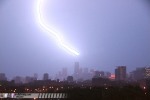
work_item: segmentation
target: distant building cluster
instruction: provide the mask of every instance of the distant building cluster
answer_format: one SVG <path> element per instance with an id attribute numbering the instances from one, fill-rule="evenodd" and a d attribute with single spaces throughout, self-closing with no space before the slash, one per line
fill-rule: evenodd
<path id="1" fill-rule="evenodd" d="M 128 74 L 127 71 L 127 67 L 125 66 L 117 66 L 115 70 L 114 69 L 114 74 L 109 72 L 106 72 L 98 70 L 91 69 L 85 68 L 80 67 L 80 66 L 79 62 L 75 62 L 74 65 L 74 71 L 72 75 L 68 75 L 67 68 L 62 68 L 61 71 L 58 72 L 58 74 L 56 74 L 55 80 L 59 81 L 57 82 L 63 81 L 74 82 L 72 81 L 81 82 L 88 80 L 92 81 L 94 77 L 94 81 L 98 81 L 96 80 L 100 78 L 106 79 L 118 81 L 137 81 L 145 79 L 150 79 L 150 66 L 148 66 L 137 68 L 133 71 Z M 28 76 L 24 77 L 18 76 L 14 77 L 12 81 L 17 84 L 21 84 L 33 82 L 37 80 L 38 80 L 38 74 L 36 73 L 32 76 Z M 7 77 L 6 77 L 5 73 L 0 73 L 0 81 L 7 81 Z M 41 80 L 51 80 L 48 72 L 43 74 L 43 79 Z"/>
<path id="2" fill-rule="evenodd" d="M 139 80 L 150 78 L 150 67 L 148 65 L 147 67 L 135 68 L 137 69 L 131 72 L 130 73 L 130 79 L 132 80 L 136 80 L 134 81 Z"/>
<path id="3" fill-rule="evenodd" d="M 73 76 L 75 80 L 79 81 L 91 79 L 94 74 L 94 70 L 92 69 L 91 68 L 90 72 L 88 68 L 84 68 L 83 70 L 83 68 L 79 66 L 79 62 L 75 62 L 74 67 L 74 72 Z"/>
<path id="4" fill-rule="evenodd" d="M 64 80 L 67 78 L 68 74 L 67 68 L 63 68 L 62 70 L 58 72 L 58 75 L 57 73 L 55 79 Z"/>
<path id="5" fill-rule="evenodd" d="M 150 71 L 150 66 L 143 67 L 139 68 L 137 68 L 133 71 L 129 73 L 127 73 L 127 67 L 125 66 L 117 66 L 114 70 L 114 74 L 109 72 L 104 72 L 104 71 L 85 68 L 80 67 L 79 62 L 75 62 L 74 67 L 74 71 L 72 75 L 68 75 L 67 70 L 67 68 L 63 68 L 56 76 L 56 78 L 52 79 L 50 78 L 49 73 L 44 73 L 42 78 L 40 81 L 38 78 L 38 74 L 34 74 L 33 76 L 28 76 L 24 77 L 18 76 L 14 77 L 12 81 L 7 81 L 7 77 L 6 77 L 5 73 L 0 73 L 0 93 L 51 93 L 70 93 L 69 96 L 71 95 L 74 96 L 75 100 L 77 100 L 76 96 L 80 96 L 81 97 L 86 96 L 81 99 L 85 99 L 85 97 L 92 97 L 90 100 L 97 100 L 92 98 L 94 97 L 101 96 L 105 98 L 109 96 L 110 97 L 108 100 L 112 99 L 113 95 L 116 99 L 113 98 L 114 100 L 128 100 L 130 96 L 132 100 L 134 95 L 136 97 L 135 100 L 137 100 L 137 96 L 141 96 L 142 97 L 138 100 L 150 100 Z M 121 98 L 118 99 L 117 95 Z M 96 94 L 99 93 L 103 95 Z M 127 97 L 126 99 L 123 97 Z M 143 94 L 143 96 L 140 95 Z M 149 98 L 146 97 L 149 96 Z M 48 96 L 43 96 L 46 97 Z"/>
<path id="6" fill-rule="evenodd" d="M 38 79 L 37 78 L 29 76 L 24 77 L 18 76 L 17 76 L 13 78 L 14 83 L 19 84 L 29 83 L 34 81 Z"/>
<path id="7" fill-rule="evenodd" d="M 111 73 L 110 72 L 106 72 L 92 69 L 89 70 L 88 68 L 83 68 L 79 66 L 79 62 L 75 62 L 74 68 L 74 72 L 73 76 L 76 81 L 77 81 L 92 80 L 93 77 L 97 77 L 98 79 L 98 77 L 105 78 L 110 78 L 111 77 Z"/>

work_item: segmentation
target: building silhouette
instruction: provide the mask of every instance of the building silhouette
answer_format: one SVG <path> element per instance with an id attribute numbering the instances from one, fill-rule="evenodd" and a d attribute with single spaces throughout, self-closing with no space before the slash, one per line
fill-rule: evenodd
<path id="1" fill-rule="evenodd" d="M 75 80 L 79 79 L 80 73 L 81 73 L 81 69 L 79 67 L 79 62 L 75 62 L 74 69 L 74 76 Z"/>
<path id="2" fill-rule="evenodd" d="M 131 72 L 129 73 L 131 73 L 130 77 L 133 78 L 131 79 L 136 81 L 136 80 L 149 79 L 150 77 L 150 67 L 139 67 L 141 68 L 136 68 L 136 70 Z"/>
<path id="3" fill-rule="evenodd" d="M 22 84 L 23 82 L 23 77 L 19 76 L 16 76 L 14 79 L 15 84 Z"/>
<path id="4" fill-rule="evenodd" d="M 6 81 L 7 79 L 6 75 L 4 74 L 6 73 L 0 73 L 0 81 Z"/>
<path id="5" fill-rule="evenodd" d="M 150 67 L 146 67 L 148 68 L 145 68 L 145 78 L 150 78 Z"/>
<path id="6" fill-rule="evenodd" d="M 126 79 L 126 66 L 118 66 L 115 70 L 115 78 L 116 80 L 125 81 Z"/>
<path id="7" fill-rule="evenodd" d="M 68 75 L 67 70 L 67 68 L 63 68 L 62 71 L 62 76 L 63 80 L 67 78 L 67 73 Z"/>
<path id="8" fill-rule="evenodd" d="M 95 71 L 94 77 L 99 77 L 104 78 L 104 71 Z"/>
<path id="9" fill-rule="evenodd" d="M 38 80 L 38 74 L 36 73 L 35 72 L 33 78 L 34 76 L 34 80 Z"/>
<path id="10" fill-rule="evenodd" d="M 74 69 L 74 74 L 78 74 L 80 70 L 79 66 L 79 62 L 75 62 Z"/>
<path id="11" fill-rule="evenodd" d="M 49 74 L 48 73 L 44 73 L 43 78 L 43 80 L 48 80 L 49 78 Z"/>

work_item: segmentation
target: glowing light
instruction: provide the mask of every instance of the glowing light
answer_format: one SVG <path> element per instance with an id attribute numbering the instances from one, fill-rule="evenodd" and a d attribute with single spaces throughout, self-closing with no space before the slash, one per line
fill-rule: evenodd
<path id="1" fill-rule="evenodd" d="M 42 14 L 43 9 L 42 11 L 42 6 L 44 2 L 44 0 L 38 0 L 37 7 L 37 12 L 38 22 L 43 30 L 47 32 L 48 34 L 49 35 L 54 37 L 57 41 L 64 49 L 70 53 L 76 55 L 80 55 L 78 54 L 80 53 L 75 50 L 70 46 L 63 40 L 62 36 L 60 36 L 60 34 L 52 29 L 46 22 L 46 20 L 45 22 Z"/>

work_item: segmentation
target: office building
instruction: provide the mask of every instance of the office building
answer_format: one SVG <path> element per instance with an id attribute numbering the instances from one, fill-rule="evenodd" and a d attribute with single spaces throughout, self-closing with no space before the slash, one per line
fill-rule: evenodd
<path id="1" fill-rule="evenodd" d="M 115 79 L 118 80 L 125 81 L 126 79 L 126 66 L 118 66 L 115 70 Z"/>
<path id="2" fill-rule="evenodd" d="M 145 78 L 150 78 L 150 67 L 146 68 L 145 69 Z"/>
<path id="3" fill-rule="evenodd" d="M 62 78 L 65 79 L 67 78 L 67 68 L 63 68 L 62 71 Z"/>
<path id="4" fill-rule="evenodd" d="M 74 69 L 74 78 L 75 80 L 79 79 L 81 71 L 81 69 L 79 67 L 79 62 L 75 62 Z"/>
<path id="5" fill-rule="evenodd" d="M 131 75 L 133 81 L 134 80 L 140 80 L 150 78 L 150 67 L 143 67 L 139 68 L 136 68 L 136 70 L 131 72 L 133 73 L 131 74 L 132 76 Z"/>
<path id="6" fill-rule="evenodd" d="M 22 84 L 23 82 L 23 77 L 19 76 L 16 76 L 14 79 L 15 84 Z"/>
<path id="7" fill-rule="evenodd" d="M 5 73 L 0 73 L 0 81 L 6 81 L 7 79 Z"/>
<path id="8" fill-rule="evenodd" d="M 78 74 L 80 70 L 79 66 L 79 62 L 75 62 L 74 70 L 74 74 Z"/>
<path id="9" fill-rule="evenodd" d="M 49 74 L 48 73 L 44 73 L 43 78 L 43 80 L 48 80 L 49 78 Z"/>

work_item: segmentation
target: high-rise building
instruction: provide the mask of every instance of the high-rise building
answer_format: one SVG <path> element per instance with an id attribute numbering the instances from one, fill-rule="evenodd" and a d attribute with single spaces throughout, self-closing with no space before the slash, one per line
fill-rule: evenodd
<path id="1" fill-rule="evenodd" d="M 67 74 L 67 68 L 62 68 L 62 70 L 57 73 L 59 74 L 56 74 L 56 79 L 59 79 L 61 81 L 66 80 L 68 72 Z"/>
<path id="2" fill-rule="evenodd" d="M 81 71 L 79 67 L 79 62 L 75 62 L 74 69 L 74 76 L 75 80 L 79 79 L 80 75 L 79 75 Z"/>
<path id="3" fill-rule="evenodd" d="M 148 68 L 145 68 L 145 78 L 150 78 L 150 67 L 146 67 Z"/>
<path id="4" fill-rule="evenodd" d="M 79 62 L 75 62 L 74 70 L 74 74 L 78 74 L 80 70 L 79 66 Z"/>
<path id="5" fill-rule="evenodd" d="M 17 75 L 14 79 L 15 84 L 19 84 L 23 83 L 22 80 L 23 82 L 23 77 L 18 76 Z"/>
<path id="6" fill-rule="evenodd" d="M 95 73 L 94 77 L 99 77 L 104 78 L 104 72 L 102 71 L 95 71 Z"/>
<path id="7" fill-rule="evenodd" d="M 65 79 L 67 78 L 67 68 L 63 68 L 62 71 L 62 78 Z"/>
<path id="8" fill-rule="evenodd" d="M 126 79 L 126 66 L 118 66 L 115 70 L 115 78 L 116 80 L 120 80 L 125 81 Z"/>
<path id="9" fill-rule="evenodd" d="M 44 73 L 43 78 L 43 80 L 48 80 L 49 78 L 49 74 L 48 73 Z"/>
<path id="10" fill-rule="evenodd" d="M 7 79 L 5 75 L 5 73 L 0 73 L 0 81 L 6 81 Z"/>
<path id="11" fill-rule="evenodd" d="M 132 72 L 132 80 L 138 80 L 150 78 L 150 67 L 143 67 L 139 68 L 136 68 L 136 70 Z"/>
<path id="12" fill-rule="evenodd" d="M 38 80 L 38 74 L 36 73 L 35 72 L 33 78 L 34 76 L 34 80 Z"/>

